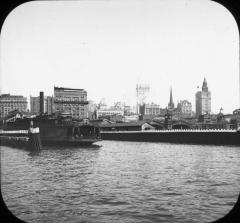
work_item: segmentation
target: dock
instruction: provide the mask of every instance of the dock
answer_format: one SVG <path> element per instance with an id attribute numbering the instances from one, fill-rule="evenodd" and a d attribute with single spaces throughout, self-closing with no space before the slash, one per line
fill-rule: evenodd
<path id="1" fill-rule="evenodd" d="M 153 130 L 131 131 L 101 131 L 101 136 L 103 140 L 112 140 L 127 141 L 150 142 L 156 142 L 179 143 L 187 144 L 218 145 L 240 145 L 240 130 L 222 129 L 173 129 L 171 130 Z"/>
<path id="2" fill-rule="evenodd" d="M 39 151 L 42 149 L 42 145 L 40 136 L 40 132 L 38 127 L 34 128 L 31 127 L 27 130 L 14 130 L 12 131 L 0 130 L 0 145 L 4 145 L 18 148 L 22 148 L 27 149 L 31 151 Z"/>

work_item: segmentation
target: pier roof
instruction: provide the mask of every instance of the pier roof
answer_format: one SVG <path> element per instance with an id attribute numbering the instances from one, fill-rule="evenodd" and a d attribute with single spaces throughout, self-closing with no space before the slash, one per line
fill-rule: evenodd
<path id="1" fill-rule="evenodd" d="M 115 123 L 104 124 L 106 123 L 102 124 L 100 124 L 100 127 L 121 127 L 136 126 L 141 126 L 146 123 L 149 124 L 148 122 L 144 121 L 140 121 L 136 122 L 131 122 Z"/>

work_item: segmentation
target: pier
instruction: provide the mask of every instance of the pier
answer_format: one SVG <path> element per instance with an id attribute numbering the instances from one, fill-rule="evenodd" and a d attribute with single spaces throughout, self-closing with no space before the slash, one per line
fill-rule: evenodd
<path id="1" fill-rule="evenodd" d="M 171 130 L 153 130 L 131 131 L 101 131 L 101 136 L 103 140 L 113 140 L 128 141 L 151 142 L 157 142 L 178 143 L 189 144 L 222 145 L 240 145 L 240 131 L 234 130 L 228 129 L 230 130 L 222 129 L 207 129 L 203 130 L 199 129 L 175 129 Z"/>
<path id="2" fill-rule="evenodd" d="M 0 130 L 0 145 L 13 146 L 11 147 L 23 148 L 27 149 L 31 151 L 40 151 L 42 147 L 40 136 L 40 132 L 38 127 L 34 128 L 31 127 L 27 130 L 16 130 L 12 131 Z"/>

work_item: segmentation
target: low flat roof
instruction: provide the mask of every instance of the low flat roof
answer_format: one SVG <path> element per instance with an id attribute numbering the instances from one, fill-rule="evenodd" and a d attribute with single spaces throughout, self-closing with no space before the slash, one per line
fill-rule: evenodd
<path id="1" fill-rule="evenodd" d="M 100 123 L 100 127 L 121 127 L 136 126 L 141 126 L 146 123 L 150 125 L 148 122 L 143 121 L 139 121 L 137 122 L 131 122 L 117 123 L 101 124 Z"/>
<path id="2" fill-rule="evenodd" d="M 54 90 L 58 90 L 69 91 L 84 91 L 84 89 L 68 88 L 64 87 L 54 87 Z"/>

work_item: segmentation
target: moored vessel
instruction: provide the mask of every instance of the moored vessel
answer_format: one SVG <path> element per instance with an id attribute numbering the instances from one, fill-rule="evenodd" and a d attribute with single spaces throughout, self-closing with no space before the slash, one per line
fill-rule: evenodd
<path id="1" fill-rule="evenodd" d="M 51 115 L 39 115 L 39 116 L 24 118 L 18 118 L 13 121 L 5 122 L 2 127 L 3 130 L 21 130 L 28 129 L 32 122 L 33 127 L 39 127 L 40 132 L 40 136 L 42 145 L 58 145 L 81 146 L 87 146 L 92 144 L 101 140 L 100 132 L 98 127 L 88 123 L 86 120 L 79 121 L 75 121 L 70 117 L 59 116 Z"/>

